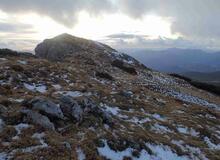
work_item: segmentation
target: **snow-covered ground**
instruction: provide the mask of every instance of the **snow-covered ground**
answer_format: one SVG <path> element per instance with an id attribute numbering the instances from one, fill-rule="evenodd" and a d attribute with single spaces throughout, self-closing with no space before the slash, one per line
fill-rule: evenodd
<path id="1" fill-rule="evenodd" d="M 187 152 L 189 153 L 190 159 L 196 160 L 200 159 L 201 160 L 208 160 L 208 158 L 204 155 L 200 149 L 183 143 L 185 142 L 181 140 L 172 140 L 171 143 L 172 143 L 180 148 L 182 151 Z"/>
<path id="2" fill-rule="evenodd" d="M 220 105 L 215 105 L 217 104 L 210 103 L 207 101 L 203 99 L 190 95 L 182 93 L 172 90 L 169 91 L 165 93 L 165 94 L 169 96 L 171 96 L 177 99 L 182 100 L 182 101 L 196 104 L 209 107 L 212 108 L 216 108 L 214 109 L 220 110 Z"/>
<path id="3" fill-rule="evenodd" d="M 98 149 L 98 153 L 103 156 L 109 159 L 114 160 L 123 160 L 124 157 L 131 157 L 132 159 L 133 160 L 189 160 L 190 158 L 186 156 L 179 156 L 174 152 L 167 146 L 147 143 L 146 144 L 147 147 L 152 150 L 153 154 L 152 155 L 147 152 L 148 151 L 142 150 L 141 149 L 140 153 L 139 157 L 134 157 L 131 153 L 135 150 L 132 148 L 128 148 L 123 151 L 115 151 L 111 149 L 106 140 L 103 140 L 104 144 L 104 147 L 99 147 Z"/>
<path id="4" fill-rule="evenodd" d="M 29 153 L 31 153 L 39 149 L 46 148 L 48 147 L 48 144 L 44 142 L 45 133 L 41 132 L 43 133 L 37 133 L 33 134 L 31 138 L 33 138 L 39 140 L 40 144 L 35 146 L 32 146 L 24 148 L 20 148 L 12 150 L 11 152 L 7 153 L 4 152 L 0 153 L 0 160 L 7 160 L 12 159 L 14 155 L 18 152 Z"/>

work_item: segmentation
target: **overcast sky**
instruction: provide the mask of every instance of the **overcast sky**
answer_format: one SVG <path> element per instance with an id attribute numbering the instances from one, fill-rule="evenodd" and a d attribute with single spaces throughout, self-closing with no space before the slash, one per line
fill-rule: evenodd
<path id="1" fill-rule="evenodd" d="M 220 49 L 220 23 L 219 19 L 220 13 L 220 0 L 0 0 L 0 47 L 6 47 L 21 50 L 33 50 L 36 44 L 46 38 L 49 38 L 65 32 L 82 37 L 101 41 L 109 44 L 117 48 L 167 48 L 171 47 L 186 48 Z"/>

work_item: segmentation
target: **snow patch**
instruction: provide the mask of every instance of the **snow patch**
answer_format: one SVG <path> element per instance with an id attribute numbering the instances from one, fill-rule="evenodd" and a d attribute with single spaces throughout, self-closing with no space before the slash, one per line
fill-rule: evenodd
<path id="1" fill-rule="evenodd" d="M 52 85 L 56 90 L 60 90 L 62 88 L 61 85 L 57 84 L 53 85 Z"/>
<path id="2" fill-rule="evenodd" d="M 217 144 L 217 145 L 212 142 L 211 141 L 208 137 L 205 137 L 204 140 L 206 144 L 207 144 L 210 149 L 215 150 L 220 150 L 220 144 Z"/>
<path id="3" fill-rule="evenodd" d="M 19 99 L 9 98 L 8 100 L 13 102 L 17 102 L 20 103 L 24 101 L 24 99 Z"/>
<path id="4" fill-rule="evenodd" d="M 123 160 L 125 156 L 126 157 L 132 157 L 133 160 L 144 160 L 149 159 L 150 155 L 144 150 L 143 149 L 140 153 L 140 157 L 138 158 L 132 156 L 132 153 L 133 149 L 131 148 L 127 148 L 126 150 L 122 151 L 115 151 L 111 149 L 107 143 L 106 139 L 105 141 L 104 139 L 104 145 L 106 146 L 102 147 L 99 147 L 98 149 L 98 153 L 102 156 L 106 157 L 107 159 L 116 160 Z"/>
<path id="5" fill-rule="evenodd" d="M 0 61 L 7 61 L 7 59 L 5 58 L 0 58 Z"/>
<path id="6" fill-rule="evenodd" d="M 45 85 L 39 84 L 35 85 L 37 84 L 30 84 L 24 83 L 24 87 L 29 90 L 34 92 L 38 91 L 36 92 L 45 93 L 47 91 L 47 87 Z"/>
<path id="7" fill-rule="evenodd" d="M 179 133 L 188 134 L 195 137 L 199 136 L 199 132 L 198 132 L 192 128 L 189 128 L 184 126 L 181 126 L 177 127 L 177 129 Z"/>
<path id="8" fill-rule="evenodd" d="M 161 114 L 156 114 L 156 113 L 152 115 L 152 117 L 160 121 L 166 121 L 166 118 L 160 115 Z"/>
<path id="9" fill-rule="evenodd" d="M 156 132 L 157 133 L 172 133 L 172 132 L 168 127 L 161 125 L 157 123 L 155 124 L 153 124 L 155 125 L 151 127 L 151 130 Z"/>
<path id="10" fill-rule="evenodd" d="M 140 118 L 140 119 L 137 117 L 131 117 L 133 118 L 125 121 L 130 122 L 137 124 L 143 124 L 147 122 L 150 122 L 151 120 L 151 119 L 147 117 L 143 118 Z"/>
<path id="11" fill-rule="evenodd" d="M 152 155 L 151 155 L 146 151 L 144 150 L 140 151 L 140 156 L 138 157 L 134 157 L 131 153 L 135 150 L 132 148 L 128 148 L 123 151 L 115 151 L 110 148 L 105 139 L 104 141 L 104 147 L 99 147 L 98 149 L 98 153 L 108 159 L 117 160 L 123 160 L 125 156 L 126 157 L 129 157 L 133 159 L 131 160 L 189 160 L 189 158 L 185 156 L 179 156 L 175 153 L 167 146 L 159 145 L 155 145 L 147 143 L 146 146 L 152 150 L 154 154 Z"/>
<path id="12" fill-rule="evenodd" d="M 161 160 L 188 160 L 190 159 L 186 156 L 179 156 L 174 152 L 170 149 L 170 147 L 162 145 L 158 145 L 147 143 L 146 146 L 152 150 L 155 156 L 155 159 L 158 160 L 156 159 Z M 153 158 L 152 160 L 154 160 Z"/>
<path id="13" fill-rule="evenodd" d="M 14 126 L 14 127 L 17 132 L 16 136 L 15 136 L 11 139 L 15 140 L 19 139 L 19 135 L 20 135 L 22 130 L 29 128 L 31 126 L 29 124 L 21 123 L 19 124 Z"/>
<path id="14" fill-rule="evenodd" d="M 93 95 L 89 92 L 87 93 L 83 93 L 79 91 L 57 91 L 59 92 L 55 92 L 55 94 L 60 94 L 65 96 L 69 96 L 73 98 L 75 98 L 85 96 L 89 96 Z"/>
<path id="15" fill-rule="evenodd" d="M 80 148 L 78 148 L 76 149 L 78 160 L 85 160 L 86 158 L 86 157 L 82 149 Z"/>
<path id="16" fill-rule="evenodd" d="M 106 104 L 100 103 L 100 106 L 107 112 L 112 114 L 113 115 L 123 119 L 127 119 L 129 117 L 120 113 L 121 111 L 122 110 L 117 107 L 109 106 Z"/>
<path id="17" fill-rule="evenodd" d="M 16 61 L 19 63 L 25 65 L 27 64 L 27 61 L 19 60 Z"/>
<path id="18" fill-rule="evenodd" d="M 195 159 L 195 160 L 199 159 L 204 160 L 208 160 L 208 158 L 206 158 L 206 157 L 199 148 L 194 147 L 187 145 L 184 144 L 184 141 L 180 140 L 179 141 L 175 140 L 172 140 L 171 143 L 172 143 L 179 147 L 182 151 L 187 152 L 188 152 L 191 159 Z"/>
<path id="19" fill-rule="evenodd" d="M 26 152 L 30 153 L 34 151 L 40 149 L 49 147 L 48 146 L 48 144 L 44 142 L 43 137 L 45 137 L 45 133 L 36 133 L 32 135 L 32 138 L 38 139 L 40 143 L 40 145 L 34 146 L 29 147 L 22 149 L 22 152 L 28 153 Z"/>
<path id="20" fill-rule="evenodd" d="M 12 150 L 11 152 L 7 154 L 4 153 L 0 153 L 0 160 L 4 160 L 13 159 L 13 156 L 18 152 L 29 153 L 33 153 L 31 152 L 35 151 L 39 149 L 46 148 L 49 146 L 44 142 L 43 137 L 46 135 L 43 133 L 34 133 L 36 134 L 32 135 L 32 138 L 38 139 L 40 141 L 40 145 L 32 146 L 25 148 L 20 148 Z"/>
<path id="21" fill-rule="evenodd" d="M 121 110 L 117 107 L 112 107 L 105 104 L 102 104 L 101 102 L 100 106 L 103 107 L 104 107 L 105 111 L 109 112 L 114 115 L 118 115 L 120 111 Z"/>
<path id="22" fill-rule="evenodd" d="M 208 106 L 206 107 L 214 108 L 218 110 L 220 110 L 220 105 L 217 105 L 213 103 L 209 103 L 209 102 L 203 99 L 190 95 L 178 92 L 171 90 L 166 93 L 165 94 L 169 96 L 171 96 L 177 99 L 181 100 L 185 102 L 191 103 L 203 106 Z"/>
<path id="23" fill-rule="evenodd" d="M 2 152 L 1 154 L 0 152 L 0 160 L 8 160 L 8 158 L 6 157 L 8 157 L 6 153 Z"/>

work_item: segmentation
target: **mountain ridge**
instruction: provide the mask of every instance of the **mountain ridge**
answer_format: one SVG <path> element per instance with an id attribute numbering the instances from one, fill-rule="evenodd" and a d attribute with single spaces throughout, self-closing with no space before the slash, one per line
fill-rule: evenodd
<path id="1" fill-rule="evenodd" d="M 196 159 L 219 159 L 219 132 L 220 100 L 219 96 L 197 89 L 182 79 L 171 76 L 149 69 L 133 58 L 106 46 L 102 47 L 93 41 L 79 39 L 73 36 L 74 42 L 67 46 L 58 35 L 56 42 L 46 40 L 42 42 L 36 56 L 13 56 L 0 54 L 0 156 L 0 160 L 13 159 L 51 159 L 71 159 L 75 160 L 79 159 L 118 160 L 137 160 L 156 159 L 160 160 L 175 159 L 185 160 Z"/>
<path id="2" fill-rule="evenodd" d="M 197 49 L 187 49 L 169 48 L 171 49 L 161 50 L 139 50 L 135 49 L 135 50 L 129 52 L 129 50 L 122 50 L 128 53 L 129 55 L 134 57 L 141 61 L 144 64 L 154 69 L 162 72 L 173 73 L 179 73 L 195 71 L 196 72 L 211 72 L 218 71 L 220 66 L 220 54 L 219 52 L 215 52 L 211 53 L 201 50 Z"/>

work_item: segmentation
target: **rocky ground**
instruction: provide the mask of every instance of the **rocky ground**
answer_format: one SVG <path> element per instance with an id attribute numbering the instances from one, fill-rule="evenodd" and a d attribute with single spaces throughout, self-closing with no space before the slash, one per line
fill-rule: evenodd
<path id="1" fill-rule="evenodd" d="M 55 159 L 64 160 L 68 159 L 79 160 L 109 159 L 118 160 L 186 160 L 191 159 L 200 160 L 220 160 L 220 97 L 193 87 L 183 80 L 150 70 L 134 59 L 98 42 L 81 39 L 64 34 L 51 40 L 46 40 L 36 48 L 37 56 L 15 53 L 0 54 L 0 160 L 13 159 L 19 160 L 40 159 Z"/>

